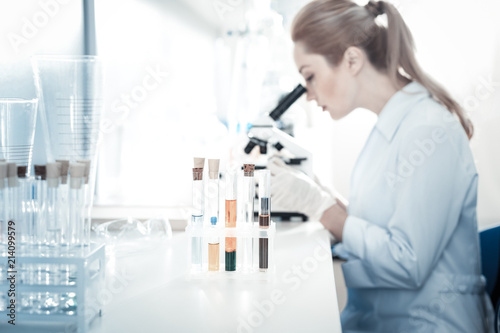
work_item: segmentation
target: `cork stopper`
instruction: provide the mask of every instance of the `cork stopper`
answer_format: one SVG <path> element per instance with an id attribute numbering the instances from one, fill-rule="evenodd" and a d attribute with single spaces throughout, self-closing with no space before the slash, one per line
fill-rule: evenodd
<path id="1" fill-rule="evenodd" d="M 59 183 L 59 179 L 61 172 L 61 163 L 57 162 L 53 163 L 49 163 L 46 165 L 47 177 L 47 181 L 48 187 L 54 188 L 58 187 Z"/>
<path id="2" fill-rule="evenodd" d="M 73 178 L 82 178 L 84 177 L 85 169 L 85 164 L 81 163 L 71 163 L 70 166 L 70 177 Z"/>
<path id="3" fill-rule="evenodd" d="M 42 180 L 46 180 L 47 173 L 45 165 L 35 165 L 34 168 L 36 177 L 41 179 Z"/>
<path id="4" fill-rule="evenodd" d="M 203 158 L 195 157 L 194 160 L 194 168 L 204 168 L 205 158 Z"/>
<path id="5" fill-rule="evenodd" d="M 18 178 L 22 178 L 22 179 L 26 178 L 27 174 L 27 166 L 18 166 L 17 169 L 17 174 Z"/>
<path id="6" fill-rule="evenodd" d="M 254 176 L 255 166 L 254 164 L 244 164 L 243 166 L 244 172 L 244 176 L 247 177 L 252 177 Z"/>
<path id="7" fill-rule="evenodd" d="M 7 163 L 3 162 L 0 162 L 0 189 L 6 188 L 5 187 L 5 179 L 7 178 L 8 170 Z"/>
<path id="8" fill-rule="evenodd" d="M 70 188 L 73 189 L 79 189 L 81 188 L 84 176 L 86 165 L 82 163 L 71 163 L 70 166 Z"/>
<path id="9" fill-rule="evenodd" d="M 193 168 L 193 180 L 202 180 L 203 178 L 203 168 Z"/>
<path id="10" fill-rule="evenodd" d="M 85 165 L 84 176 L 84 184 L 88 184 L 89 182 L 89 178 L 91 162 L 90 160 L 77 160 L 77 163 L 80 163 Z"/>
<path id="11" fill-rule="evenodd" d="M 55 161 L 61 164 L 60 176 L 61 178 L 61 184 L 67 184 L 68 180 L 69 167 L 70 163 L 69 160 L 57 160 Z"/>
<path id="12" fill-rule="evenodd" d="M 209 173 L 209 178 L 212 179 L 218 179 L 219 177 L 219 164 L 220 160 L 218 159 L 208 159 Z"/>
<path id="13" fill-rule="evenodd" d="M 17 167 L 16 163 L 9 163 L 7 164 L 8 172 L 7 170 L 8 182 L 8 186 L 11 187 L 17 187 L 18 185 L 17 171 Z"/>

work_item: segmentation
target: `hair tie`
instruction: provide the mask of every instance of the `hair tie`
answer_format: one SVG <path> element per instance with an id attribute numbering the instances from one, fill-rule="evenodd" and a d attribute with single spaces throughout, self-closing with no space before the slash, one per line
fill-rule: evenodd
<path id="1" fill-rule="evenodd" d="M 370 0 L 364 7 L 369 11 L 372 16 L 376 18 L 376 17 L 385 13 L 384 8 L 384 4 L 382 1 L 378 1 L 376 2 L 372 0 Z"/>

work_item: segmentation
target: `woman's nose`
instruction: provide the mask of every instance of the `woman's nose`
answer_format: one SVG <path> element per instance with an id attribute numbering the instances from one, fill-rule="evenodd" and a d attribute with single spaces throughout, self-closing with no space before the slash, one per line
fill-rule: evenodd
<path id="1" fill-rule="evenodd" d="M 312 89 L 309 89 L 308 87 L 306 94 L 306 100 L 308 101 L 315 100 L 316 98 L 315 94 L 313 93 Z"/>

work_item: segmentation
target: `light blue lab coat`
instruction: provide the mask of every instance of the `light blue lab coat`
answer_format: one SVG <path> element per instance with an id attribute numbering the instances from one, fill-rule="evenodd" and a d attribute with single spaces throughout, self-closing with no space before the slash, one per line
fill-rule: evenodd
<path id="1" fill-rule="evenodd" d="M 467 137 L 460 123 L 443 107 L 430 98 L 428 91 L 420 84 L 412 82 L 394 95 L 383 108 L 352 173 L 349 214 L 343 230 L 343 242 L 336 247 L 336 251 L 348 255 L 348 261 L 342 265 L 348 292 L 348 303 L 341 316 L 343 332 L 423 332 L 427 333 L 438 332 L 491 332 L 493 316 L 491 304 L 484 291 L 485 281 L 481 273 L 476 212 L 477 186 L 477 173 Z"/>

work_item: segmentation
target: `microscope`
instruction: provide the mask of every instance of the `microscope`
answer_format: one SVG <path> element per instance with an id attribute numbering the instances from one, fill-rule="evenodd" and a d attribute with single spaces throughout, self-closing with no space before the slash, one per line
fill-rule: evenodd
<path id="1" fill-rule="evenodd" d="M 264 164 L 268 157 L 273 155 L 273 151 L 282 152 L 285 148 L 287 154 L 280 154 L 286 164 L 298 169 L 313 179 L 312 158 L 312 153 L 300 145 L 295 138 L 276 127 L 276 122 L 289 108 L 294 102 L 306 92 L 306 88 L 299 84 L 296 88 L 286 95 L 271 112 L 253 122 L 248 132 L 249 141 L 244 150 L 245 154 L 250 154 L 257 145 L 261 155 L 265 157 Z M 294 220 L 298 219 L 303 221 L 308 220 L 306 216 L 302 214 L 294 212 L 284 212 L 280 211 L 278 206 L 278 211 L 274 208 L 272 215 L 275 220 Z M 266 166 L 257 164 L 255 169 L 262 169 Z"/>
<path id="2" fill-rule="evenodd" d="M 284 160 L 286 164 L 293 166 L 304 172 L 308 176 L 313 177 L 312 166 L 312 154 L 300 145 L 295 138 L 276 127 L 276 122 L 289 108 L 294 102 L 307 91 L 300 83 L 295 89 L 285 96 L 271 112 L 253 122 L 248 132 L 249 141 L 244 150 L 247 155 L 258 145 L 261 154 L 265 155 L 274 150 L 279 152 L 286 148 L 288 153 Z M 266 166 L 258 166 L 263 169 Z"/>

